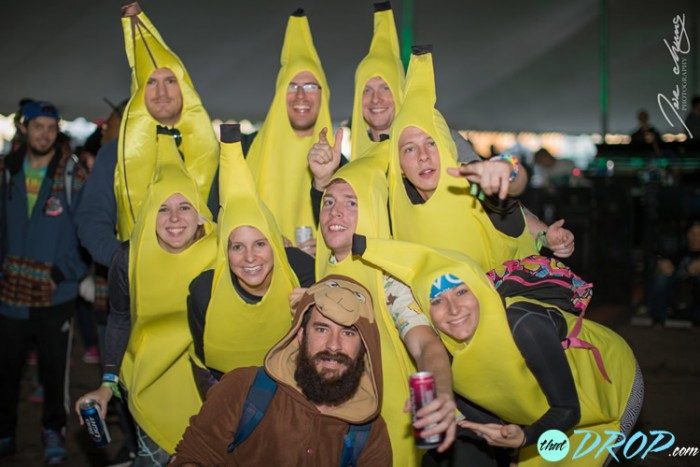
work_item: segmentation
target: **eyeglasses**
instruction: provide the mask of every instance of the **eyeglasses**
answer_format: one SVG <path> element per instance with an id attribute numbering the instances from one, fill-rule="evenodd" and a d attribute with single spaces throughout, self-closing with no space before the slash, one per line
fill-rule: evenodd
<path id="1" fill-rule="evenodd" d="M 321 87 L 320 85 L 315 83 L 310 83 L 298 84 L 291 82 L 288 87 L 288 93 L 297 93 L 300 88 L 306 93 L 315 93 L 320 91 Z"/>

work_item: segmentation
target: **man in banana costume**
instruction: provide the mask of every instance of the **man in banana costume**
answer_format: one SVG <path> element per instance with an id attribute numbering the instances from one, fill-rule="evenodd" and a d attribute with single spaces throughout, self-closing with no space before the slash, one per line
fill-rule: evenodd
<path id="1" fill-rule="evenodd" d="M 281 55 L 281 67 L 277 78 L 274 98 L 265 120 L 256 137 L 247 156 L 247 161 L 254 178 L 259 195 L 274 216 L 282 234 L 288 239 L 295 239 L 295 228 L 313 225 L 312 203 L 309 199 L 309 189 L 312 179 L 307 163 L 307 154 L 322 130 L 332 128 L 329 106 L 330 92 L 322 66 L 314 45 L 308 21 L 303 10 L 299 9 L 289 17 Z M 330 143 L 333 144 L 333 136 L 329 135 Z"/>
<path id="2" fill-rule="evenodd" d="M 217 169 L 219 147 L 208 115 L 182 62 L 167 46 L 155 27 L 136 2 L 122 7 L 122 22 L 126 52 L 132 75 L 131 97 L 124 112 L 118 139 L 105 145 L 99 153 L 76 216 L 80 240 L 97 263 L 109 266 L 121 240 L 128 240 L 155 168 L 156 126 L 165 126 L 175 137 L 187 170 L 195 178 L 202 196 L 206 201 Z M 210 210 L 214 211 L 218 205 L 218 199 L 209 203 Z"/>

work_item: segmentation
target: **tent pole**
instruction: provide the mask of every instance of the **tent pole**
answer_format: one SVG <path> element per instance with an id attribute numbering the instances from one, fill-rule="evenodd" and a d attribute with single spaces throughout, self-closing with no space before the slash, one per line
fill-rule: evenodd
<path id="1" fill-rule="evenodd" d="M 599 76 L 599 98 L 600 118 L 602 143 L 605 143 L 605 137 L 608 133 L 609 113 L 609 39 L 608 16 L 607 0 L 599 0 L 600 20 L 599 55 L 600 78 Z"/>
<path id="2" fill-rule="evenodd" d="M 414 12 L 414 0 L 403 0 L 401 3 L 401 24 L 400 35 L 401 57 L 404 66 L 404 70 L 407 70 L 410 59 L 412 48 L 414 44 L 413 24 Z"/>

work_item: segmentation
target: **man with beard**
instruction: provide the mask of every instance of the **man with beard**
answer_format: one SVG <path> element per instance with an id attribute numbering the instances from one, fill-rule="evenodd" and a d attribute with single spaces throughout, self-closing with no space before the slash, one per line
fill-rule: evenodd
<path id="1" fill-rule="evenodd" d="M 68 386 L 66 375 L 67 358 L 70 353 L 71 322 L 78 290 L 78 282 L 86 272 L 86 266 L 81 257 L 68 197 L 69 192 L 74 204 L 85 179 L 85 172 L 76 169 L 70 187 L 66 187 L 64 174 L 66 162 L 57 143 L 59 115 L 55 107 L 47 102 L 29 101 L 22 106 L 23 119 L 20 128 L 27 141 L 18 151 L 7 156 L 2 195 L 2 233 L 3 242 L 2 279 L 0 283 L 0 396 L 0 458 L 12 455 L 16 449 L 15 437 L 20 379 L 31 341 L 35 340 L 39 361 L 39 375 L 45 391 L 42 419 L 42 435 L 45 461 L 50 464 L 62 463 L 66 457 L 63 434 L 66 422 L 65 390 Z"/>
<path id="2" fill-rule="evenodd" d="M 382 466 L 391 465 L 391 448 L 385 424 L 379 415 L 381 399 L 381 364 L 379 335 L 372 307 L 372 298 L 364 287 L 347 277 L 335 275 L 326 277 L 308 289 L 295 307 L 295 319 L 291 330 L 266 356 L 263 368 L 240 368 L 229 373 L 211 389 L 199 414 L 193 417 L 177 449 L 172 464 L 181 466 L 194 465 L 363 465 Z M 261 403 L 261 392 L 267 394 L 267 404 Z"/>

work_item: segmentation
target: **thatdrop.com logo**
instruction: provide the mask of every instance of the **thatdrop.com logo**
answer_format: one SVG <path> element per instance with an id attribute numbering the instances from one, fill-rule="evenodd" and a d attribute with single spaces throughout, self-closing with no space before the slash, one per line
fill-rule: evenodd
<path id="1" fill-rule="evenodd" d="M 609 430 L 605 430 L 603 434 L 593 430 L 578 429 L 574 431 L 571 439 L 562 431 L 553 429 L 545 432 L 538 438 L 537 445 L 538 452 L 543 459 L 552 462 L 556 462 L 565 458 L 573 448 L 571 459 L 575 460 L 590 456 L 594 459 L 604 459 L 609 456 L 618 463 L 621 457 L 628 460 L 637 457 L 644 460 L 652 453 L 659 453 L 671 449 L 675 442 L 675 434 L 665 430 L 650 430 L 648 434 L 642 431 L 638 431 L 628 437 L 622 432 Z M 667 454 L 674 457 L 688 456 L 695 457 L 699 451 L 697 447 L 676 447 Z"/>

